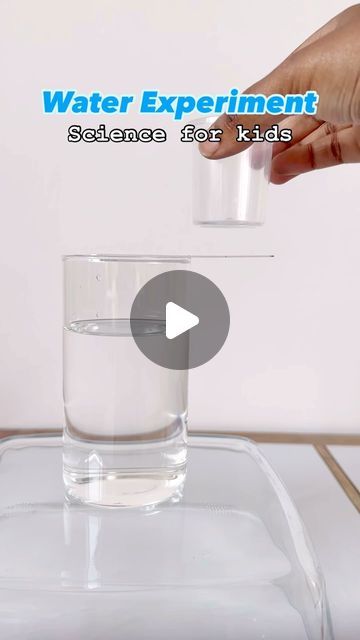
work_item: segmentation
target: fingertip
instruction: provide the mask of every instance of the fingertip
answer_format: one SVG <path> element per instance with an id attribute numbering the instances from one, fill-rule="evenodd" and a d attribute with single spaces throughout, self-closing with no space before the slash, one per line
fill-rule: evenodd
<path id="1" fill-rule="evenodd" d="M 204 141 L 206 142 L 203 142 L 199 143 L 198 148 L 200 152 L 205 158 L 210 159 L 215 159 L 216 153 L 218 150 L 220 146 L 220 142 Z"/>
<path id="2" fill-rule="evenodd" d="M 295 175 L 280 175 L 273 172 L 272 171 L 270 179 L 270 182 L 275 185 L 282 185 L 288 182 L 297 176 Z"/>
<path id="3" fill-rule="evenodd" d="M 288 164 L 287 157 L 288 159 L 288 155 L 285 150 L 284 152 L 280 153 L 277 155 L 273 156 L 272 161 L 272 173 L 274 176 L 283 177 L 289 175 Z"/>

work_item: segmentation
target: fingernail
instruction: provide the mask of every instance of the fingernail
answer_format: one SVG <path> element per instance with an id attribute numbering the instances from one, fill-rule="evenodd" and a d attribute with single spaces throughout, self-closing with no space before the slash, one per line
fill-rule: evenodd
<path id="1" fill-rule="evenodd" d="M 207 158 L 213 158 L 216 154 L 216 153 L 220 146 L 220 142 L 218 141 L 207 141 L 199 143 L 199 150 L 202 155 Z"/>

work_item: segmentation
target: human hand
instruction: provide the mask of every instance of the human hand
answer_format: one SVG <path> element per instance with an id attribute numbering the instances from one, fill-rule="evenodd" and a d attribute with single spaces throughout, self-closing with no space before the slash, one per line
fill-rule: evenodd
<path id="1" fill-rule="evenodd" d="M 303 173 L 344 163 L 360 162 L 360 3 L 347 9 L 334 18 L 311 36 L 271 73 L 245 91 L 246 94 L 302 94 L 311 89 L 319 94 L 319 103 L 316 117 L 304 115 L 295 116 L 251 115 L 234 115 L 222 114 L 211 127 L 224 130 L 219 143 L 206 142 L 199 145 L 201 153 L 209 159 L 219 159 L 239 153 L 250 144 L 236 141 L 236 126 L 240 124 L 251 130 L 255 124 L 260 124 L 262 130 L 281 121 L 280 128 L 292 128 L 293 138 L 290 143 L 274 143 L 271 177 L 273 183 L 282 184 Z"/>

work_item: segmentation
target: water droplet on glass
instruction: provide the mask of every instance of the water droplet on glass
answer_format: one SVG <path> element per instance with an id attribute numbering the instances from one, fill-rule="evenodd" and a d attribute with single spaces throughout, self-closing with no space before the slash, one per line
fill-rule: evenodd
<path id="1" fill-rule="evenodd" d="M 99 281 L 101 280 L 101 275 L 99 274 L 96 275 L 96 280 Z"/>

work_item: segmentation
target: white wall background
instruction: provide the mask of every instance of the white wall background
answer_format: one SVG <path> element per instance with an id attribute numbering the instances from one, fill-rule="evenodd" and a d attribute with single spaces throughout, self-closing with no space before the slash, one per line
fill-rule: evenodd
<path id="1" fill-rule="evenodd" d="M 200 428 L 295 430 L 356 432 L 360 430 L 360 269 L 359 166 L 347 166 L 303 177 L 284 186 L 271 188 L 266 225 L 260 229 L 210 230 L 192 229 L 190 205 L 191 166 L 188 147 L 177 142 L 172 121 L 154 116 L 149 124 L 169 127 L 169 143 L 162 145 L 71 145 L 66 142 L 66 129 L 76 118 L 42 115 L 41 91 L 45 88 L 75 88 L 82 92 L 128 93 L 156 87 L 166 92 L 223 93 L 233 86 L 244 88 L 273 67 L 315 29 L 348 5 L 334 0 L 280 0 L 269 3 L 210 0 L 92 1 L 0 0 L 1 117 L 0 144 L 1 249 L 0 254 L 0 427 L 56 427 L 62 423 L 61 380 L 61 253 L 77 251 L 144 252 L 194 250 L 220 252 L 274 251 L 276 259 L 253 259 L 192 265 L 210 276 L 223 289 L 232 310 L 231 336 L 216 359 L 191 374 L 191 427 Z M 111 117 L 112 126 L 130 126 L 141 123 L 137 118 Z M 81 124 L 105 122 L 104 117 L 81 117 Z"/>

